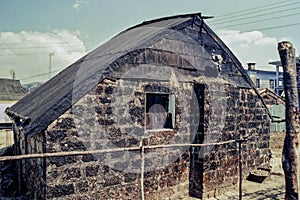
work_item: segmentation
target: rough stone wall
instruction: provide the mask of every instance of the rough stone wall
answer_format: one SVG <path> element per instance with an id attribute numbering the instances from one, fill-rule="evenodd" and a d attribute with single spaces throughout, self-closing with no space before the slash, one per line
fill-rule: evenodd
<path id="1" fill-rule="evenodd" d="M 246 139 L 247 141 L 243 142 L 241 147 L 242 151 L 242 155 L 243 165 L 242 169 L 244 179 L 249 173 L 249 171 L 257 167 L 268 166 L 270 157 L 269 144 L 270 133 L 269 132 L 270 122 L 267 110 L 263 105 L 261 100 L 255 92 L 254 89 L 234 87 L 226 84 L 220 84 L 212 83 L 208 85 L 206 93 L 206 102 L 207 108 L 206 112 L 209 118 L 205 130 L 205 140 L 208 142 L 215 142 L 226 141 L 234 139 Z M 238 190 L 239 164 L 238 142 L 234 142 L 227 144 L 204 148 L 201 155 L 203 164 L 203 198 L 208 197 L 216 196 L 223 193 L 230 188 Z M 223 88 L 217 91 L 217 88 Z"/>
<path id="2" fill-rule="evenodd" d="M 267 113 L 253 89 L 242 89 L 228 85 L 209 83 L 205 86 L 204 114 L 202 118 L 203 128 L 187 125 L 186 121 L 193 121 L 195 116 L 190 115 L 190 107 L 193 101 L 191 91 L 193 91 L 191 83 L 182 84 L 186 97 L 191 97 L 191 99 L 176 101 L 176 125 L 174 130 L 155 131 L 144 131 L 144 114 L 145 92 L 166 91 L 167 87 L 162 84 L 136 82 L 129 81 L 120 83 L 106 80 L 76 104 L 62 116 L 49 126 L 46 137 L 47 141 L 46 146 L 47 152 L 62 152 L 84 150 L 95 150 L 125 147 L 138 147 L 142 141 L 144 146 L 177 143 L 192 143 L 196 136 L 191 136 L 190 131 L 198 129 L 204 135 L 203 143 L 218 142 L 245 137 L 249 140 L 242 145 L 243 155 L 243 170 L 245 174 L 255 167 L 268 162 L 269 151 L 268 147 L 269 131 L 268 133 L 269 122 Z M 70 199 L 75 198 L 135 198 L 141 196 L 141 156 L 140 151 L 127 151 L 122 152 L 88 155 L 47 158 L 46 198 Z M 171 188 L 190 181 L 190 155 L 189 148 L 160 148 L 158 149 L 145 149 L 143 182 L 145 198 L 151 199 L 162 194 L 175 194 Z M 230 187 L 236 188 L 238 181 L 238 152 L 236 143 L 217 146 L 201 147 L 202 171 L 200 172 L 203 186 L 201 187 L 204 197 L 214 196 L 221 193 Z M 116 100 L 115 93 L 122 93 L 122 99 Z M 30 145 L 33 153 L 38 148 Z M 162 162 L 167 163 L 155 168 L 157 164 Z M 34 160 L 31 166 L 37 166 Z"/>
<path id="3" fill-rule="evenodd" d="M 174 130 L 157 130 L 145 131 L 145 112 L 145 92 L 170 92 L 167 83 L 157 83 L 125 81 L 113 81 L 105 80 L 58 119 L 49 126 L 46 132 L 46 152 L 60 152 L 110 149 L 128 147 L 138 147 L 142 142 L 144 146 L 149 145 L 195 143 L 206 143 L 226 141 L 234 139 L 244 138 L 249 139 L 242 145 L 243 167 L 244 176 L 248 174 L 249 170 L 267 163 L 269 159 L 269 119 L 266 109 L 253 89 L 236 87 L 216 81 L 202 85 L 200 93 L 195 90 L 194 83 L 181 83 L 181 91 L 173 89 L 176 95 L 176 124 Z M 46 189 L 46 198 L 68 199 L 111 198 L 135 198 L 141 196 L 141 172 L 142 160 L 140 151 L 121 151 L 121 152 L 76 156 L 55 157 L 46 159 L 46 180 L 43 179 L 43 159 L 30 159 L 27 163 L 29 190 L 34 188 L 36 197 L 43 197 L 43 189 Z M 172 188 L 184 184 L 185 189 L 192 190 L 191 183 L 195 178 L 201 181 L 192 187 L 199 187 L 200 194 L 203 198 L 218 195 L 231 188 L 237 189 L 238 179 L 238 154 L 237 143 L 233 142 L 228 144 L 198 148 L 198 168 L 191 171 L 195 156 L 191 158 L 189 148 L 185 147 L 149 149 L 144 150 L 144 165 L 143 182 L 145 199 L 152 199 L 163 194 L 179 195 Z M 28 140 L 28 153 L 42 152 L 43 134 Z M 190 111 L 198 106 L 197 112 Z M 187 187 L 186 182 L 190 182 L 190 188 Z M 197 98 L 197 94 L 204 97 Z M 194 121 L 197 117 L 200 121 Z"/>
<path id="4" fill-rule="evenodd" d="M 96 150 L 129 147 L 139 147 L 141 143 L 145 146 L 150 145 L 172 144 L 177 143 L 189 143 L 190 137 L 190 128 L 185 121 L 189 121 L 190 105 L 193 83 L 180 83 L 181 90 L 173 89 L 166 83 L 131 81 L 113 81 L 105 80 L 76 104 L 62 116 L 49 126 L 47 133 L 47 152 L 62 152 L 84 150 Z M 139 198 L 141 194 L 141 168 L 142 162 L 140 150 L 136 151 L 124 151 L 112 153 L 47 158 L 46 174 L 47 198 L 95 198 L 99 199 L 118 198 Z M 144 166 L 143 181 L 145 197 L 157 191 L 188 181 L 188 147 L 180 148 L 171 148 L 144 149 Z M 145 92 L 158 92 L 165 93 L 174 92 L 176 99 L 176 124 L 174 129 L 169 129 L 145 131 Z"/>

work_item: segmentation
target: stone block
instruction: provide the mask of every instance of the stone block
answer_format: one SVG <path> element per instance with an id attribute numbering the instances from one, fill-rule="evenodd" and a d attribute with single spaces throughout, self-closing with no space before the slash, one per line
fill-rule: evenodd
<path id="1" fill-rule="evenodd" d="M 138 176 L 137 175 L 136 173 L 127 173 L 125 174 L 124 175 L 124 181 L 127 182 L 132 182 L 136 181 Z"/>
<path id="2" fill-rule="evenodd" d="M 68 181 L 69 179 L 76 178 L 80 178 L 81 176 L 80 168 L 67 168 L 66 170 L 65 168 L 63 175 L 63 179 L 64 181 Z"/>
<path id="3" fill-rule="evenodd" d="M 58 142 L 62 140 L 66 137 L 66 131 L 64 130 L 50 130 L 52 131 L 48 131 L 47 134 L 47 139 L 52 142 Z"/>
<path id="4" fill-rule="evenodd" d="M 105 177 L 105 182 L 103 184 L 104 187 L 106 187 L 120 184 L 121 182 L 120 178 L 115 176 L 113 177 Z"/>
<path id="5" fill-rule="evenodd" d="M 66 156 L 62 157 L 49 157 L 48 160 L 50 164 L 53 164 L 57 166 L 58 167 L 65 165 L 70 164 L 77 162 L 77 158 L 74 156 Z"/>
<path id="6" fill-rule="evenodd" d="M 89 189 L 88 186 L 89 188 L 88 181 L 82 181 L 84 182 L 80 182 L 76 184 L 77 191 L 81 192 L 79 193 L 84 193 L 88 192 Z"/>
<path id="7" fill-rule="evenodd" d="M 86 174 L 87 177 L 97 176 L 98 175 L 99 167 L 100 166 L 88 166 L 85 168 Z"/>
<path id="8" fill-rule="evenodd" d="M 63 142 L 59 145 L 61 145 L 61 150 L 64 151 L 77 151 L 82 150 L 82 151 L 86 150 L 85 144 L 81 141 L 75 141 L 77 140 L 71 138 L 72 140 L 73 141 L 69 140 L 68 140 L 64 142 Z"/>
<path id="9" fill-rule="evenodd" d="M 94 156 L 91 154 L 86 154 L 88 155 L 83 155 L 82 157 L 82 161 L 85 162 L 90 162 L 95 160 Z"/>
<path id="10" fill-rule="evenodd" d="M 74 193 L 74 188 L 73 184 L 69 184 L 67 185 L 57 185 L 53 187 L 49 187 L 47 188 L 48 192 L 47 194 L 47 198 L 55 198 L 69 195 Z"/>

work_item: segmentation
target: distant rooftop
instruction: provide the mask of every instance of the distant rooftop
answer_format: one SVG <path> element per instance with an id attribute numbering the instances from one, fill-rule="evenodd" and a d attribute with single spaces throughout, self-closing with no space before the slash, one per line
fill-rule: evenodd
<path id="1" fill-rule="evenodd" d="M 24 97 L 28 92 L 25 88 L 23 88 L 19 80 L 15 80 L 9 79 L 0 78 L 0 100 L 11 101 L 17 101 Z"/>
<path id="2" fill-rule="evenodd" d="M 269 64 L 279 66 L 283 65 L 281 63 L 281 61 L 271 61 L 273 62 L 269 62 Z M 300 62 L 299 57 L 296 57 L 296 65 L 299 66 L 300 66 Z"/>

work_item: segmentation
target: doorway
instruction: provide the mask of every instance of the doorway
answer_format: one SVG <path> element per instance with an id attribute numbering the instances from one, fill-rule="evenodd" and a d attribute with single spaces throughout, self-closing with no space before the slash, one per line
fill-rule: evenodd
<path id="1" fill-rule="evenodd" d="M 202 199 L 203 189 L 203 148 L 205 147 L 195 147 L 191 146 L 190 149 L 190 162 L 189 185 L 189 196 L 194 197 Z M 198 114 L 196 116 L 200 119 L 196 121 L 199 123 L 197 124 L 192 124 L 189 126 L 195 126 L 195 128 L 191 128 L 191 140 L 192 144 L 202 144 L 204 141 L 204 120 L 205 114 L 204 116 L 205 111 L 204 108 L 205 98 L 204 100 L 205 94 L 205 86 L 204 84 L 194 83 L 194 88 L 193 86 L 194 94 L 195 94 L 192 100 L 193 101 L 198 103 L 191 103 L 191 109 L 192 110 L 197 110 Z M 196 109 L 192 107 L 192 106 L 196 106 L 200 109 Z"/>

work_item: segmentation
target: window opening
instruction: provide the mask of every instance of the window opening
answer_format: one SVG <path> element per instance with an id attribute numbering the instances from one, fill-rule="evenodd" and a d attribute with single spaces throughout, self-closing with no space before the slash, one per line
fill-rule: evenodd
<path id="1" fill-rule="evenodd" d="M 274 85 L 274 80 L 272 79 L 269 80 L 269 85 L 270 89 L 274 89 L 275 88 Z"/>
<path id="2" fill-rule="evenodd" d="M 147 130 L 156 129 L 173 129 L 175 120 L 175 99 L 174 94 L 150 93 L 146 93 L 146 128 Z"/>
<path id="3" fill-rule="evenodd" d="M 256 79 L 256 88 L 260 88 L 260 79 Z"/>

